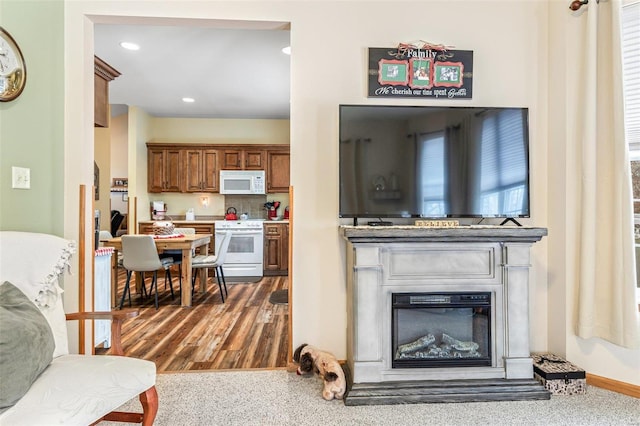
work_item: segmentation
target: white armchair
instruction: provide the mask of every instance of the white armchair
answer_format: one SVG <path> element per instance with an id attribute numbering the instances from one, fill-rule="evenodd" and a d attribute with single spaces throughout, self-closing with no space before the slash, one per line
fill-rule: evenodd
<path id="1" fill-rule="evenodd" d="M 120 356 L 69 355 L 65 319 L 62 303 L 62 291 L 58 284 L 58 278 L 63 272 L 74 249 L 73 242 L 52 235 L 32 233 L 2 231 L 0 235 L 0 384 L 0 425 L 48 425 L 55 424 L 88 425 L 104 420 L 120 421 L 153 425 L 158 406 L 158 400 L 155 387 L 156 369 L 154 362 Z M 67 314 L 66 319 L 112 319 L 112 352 L 122 355 L 120 340 L 120 327 L 123 321 L 138 314 L 135 310 L 108 312 Z M 144 413 L 132 413 L 114 412 L 118 407 L 135 397 L 139 397 Z"/>

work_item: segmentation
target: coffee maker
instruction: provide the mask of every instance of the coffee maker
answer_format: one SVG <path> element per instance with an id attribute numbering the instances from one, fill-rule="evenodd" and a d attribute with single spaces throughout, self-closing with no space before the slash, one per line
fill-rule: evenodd
<path id="1" fill-rule="evenodd" d="M 162 201 L 154 201 L 150 203 L 150 215 L 152 220 L 165 220 L 167 209 L 167 204 Z"/>
<path id="2" fill-rule="evenodd" d="M 268 219 L 274 220 L 278 218 L 277 210 L 279 207 L 281 203 L 278 201 L 270 201 L 272 202 L 268 202 L 264 205 L 267 210 L 267 213 Z"/>

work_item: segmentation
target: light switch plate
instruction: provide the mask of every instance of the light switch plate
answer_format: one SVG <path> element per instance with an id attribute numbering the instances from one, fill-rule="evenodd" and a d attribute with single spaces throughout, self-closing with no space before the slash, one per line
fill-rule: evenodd
<path id="1" fill-rule="evenodd" d="M 12 167 L 12 188 L 17 189 L 30 189 L 30 169 L 28 168 L 16 167 Z"/>

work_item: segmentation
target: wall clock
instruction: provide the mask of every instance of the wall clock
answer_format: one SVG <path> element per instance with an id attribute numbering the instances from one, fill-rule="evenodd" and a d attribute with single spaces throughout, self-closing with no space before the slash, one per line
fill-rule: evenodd
<path id="1" fill-rule="evenodd" d="M 24 88 L 26 80 L 26 68 L 23 56 L 17 44 L 10 34 L 0 26 L 0 101 L 5 102 L 10 101 L 16 98 L 20 95 Z"/>

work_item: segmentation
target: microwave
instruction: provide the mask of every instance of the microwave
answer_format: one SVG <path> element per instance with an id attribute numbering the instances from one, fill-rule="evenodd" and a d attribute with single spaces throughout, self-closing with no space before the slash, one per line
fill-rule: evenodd
<path id="1" fill-rule="evenodd" d="M 265 174 L 265 170 L 220 170 L 220 194 L 266 194 Z"/>

